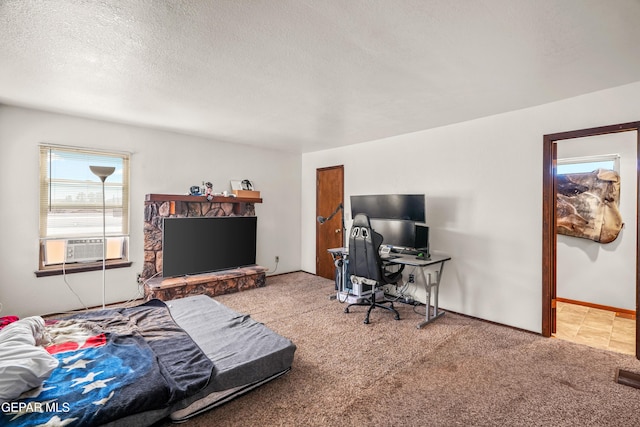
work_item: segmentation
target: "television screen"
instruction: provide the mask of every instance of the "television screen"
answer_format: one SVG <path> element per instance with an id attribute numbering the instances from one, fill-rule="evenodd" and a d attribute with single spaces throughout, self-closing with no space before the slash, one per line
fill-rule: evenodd
<path id="1" fill-rule="evenodd" d="M 408 220 L 425 222 L 425 196 L 422 194 L 391 194 L 389 195 L 354 195 L 350 197 L 352 219 L 359 213 L 367 214 L 370 218 Z"/>
<path id="2" fill-rule="evenodd" d="M 182 218 L 165 218 L 163 222 L 163 277 L 170 277 L 210 272 L 236 268 L 256 264 L 256 247 L 257 217 L 184 217 Z"/>

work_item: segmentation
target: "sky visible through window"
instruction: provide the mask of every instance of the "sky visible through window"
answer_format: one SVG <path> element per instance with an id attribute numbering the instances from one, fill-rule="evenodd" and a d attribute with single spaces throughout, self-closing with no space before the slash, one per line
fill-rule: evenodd
<path id="1" fill-rule="evenodd" d="M 598 169 L 614 170 L 614 160 L 608 160 L 604 161 L 584 162 L 561 164 L 557 164 L 557 175 L 569 174 L 574 173 L 586 173 L 594 171 Z"/>
<path id="2" fill-rule="evenodd" d="M 47 171 L 50 188 L 49 210 L 47 216 L 47 237 L 66 236 L 96 235 L 102 233 L 102 181 L 90 171 L 89 165 L 104 166 L 112 166 L 116 168 L 113 174 L 105 180 L 106 226 L 106 234 L 118 234 L 122 232 L 123 162 L 122 158 L 95 154 L 73 152 L 52 149 L 50 153 Z"/>

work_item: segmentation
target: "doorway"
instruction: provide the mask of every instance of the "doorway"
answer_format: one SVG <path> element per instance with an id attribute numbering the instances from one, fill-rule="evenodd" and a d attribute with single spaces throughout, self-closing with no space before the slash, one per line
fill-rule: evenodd
<path id="1" fill-rule="evenodd" d="M 640 182 L 640 174 L 637 167 L 640 163 L 640 136 L 638 130 L 640 126 L 640 122 L 622 124 L 553 134 L 544 136 L 543 157 L 543 263 L 542 322 L 542 336 L 550 337 L 556 330 L 556 275 L 557 271 L 556 204 L 556 196 L 557 190 L 555 177 L 557 164 L 557 142 L 564 140 L 622 132 L 636 131 L 636 182 Z M 635 246 L 635 279 L 636 313 L 638 309 L 640 290 L 640 266 L 638 260 L 640 236 L 640 229 L 637 228 Z M 640 330 L 639 325 L 640 317 L 636 316 L 636 357 L 640 359 Z M 640 202 L 636 195 L 636 213 Z M 637 227 L 638 221 L 638 214 L 635 219 Z"/>
<path id="2" fill-rule="evenodd" d="M 316 218 L 327 218 L 324 222 L 316 221 L 316 275 L 330 279 L 335 279 L 335 267 L 333 259 L 327 250 L 331 248 L 343 247 L 344 233 L 343 227 L 344 209 L 344 165 L 316 169 Z"/>

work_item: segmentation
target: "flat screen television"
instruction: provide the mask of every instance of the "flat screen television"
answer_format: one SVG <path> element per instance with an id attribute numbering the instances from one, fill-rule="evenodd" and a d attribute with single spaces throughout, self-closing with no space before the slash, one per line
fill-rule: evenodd
<path id="1" fill-rule="evenodd" d="M 407 220 L 425 222 L 425 198 L 424 194 L 390 194 L 386 195 L 352 195 L 350 198 L 352 219 L 359 213 L 367 214 L 369 218 L 388 219 Z"/>
<path id="2" fill-rule="evenodd" d="M 211 272 L 248 266 L 256 264 L 256 251 L 257 217 L 201 217 L 165 218 L 163 222 L 163 277 L 171 277 Z"/>

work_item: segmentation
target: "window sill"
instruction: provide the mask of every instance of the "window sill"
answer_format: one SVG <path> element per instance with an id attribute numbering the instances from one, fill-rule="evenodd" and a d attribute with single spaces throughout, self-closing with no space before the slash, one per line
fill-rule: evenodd
<path id="1" fill-rule="evenodd" d="M 101 262 L 83 263 L 65 265 L 64 269 L 59 265 L 49 267 L 45 267 L 34 272 L 37 277 L 43 277 L 84 272 L 93 271 L 100 271 L 103 267 L 103 263 Z M 132 261 L 114 260 L 106 261 L 106 269 L 124 268 L 132 266 Z"/>

